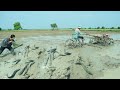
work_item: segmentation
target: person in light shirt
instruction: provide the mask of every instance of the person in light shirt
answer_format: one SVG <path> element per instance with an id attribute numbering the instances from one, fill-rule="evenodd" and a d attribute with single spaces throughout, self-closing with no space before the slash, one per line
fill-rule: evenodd
<path id="1" fill-rule="evenodd" d="M 82 43 L 84 43 L 84 37 L 81 35 L 84 34 L 80 31 L 81 27 L 79 27 L 75 29 L 75 34 L 76 36 L 75 37 L 82 40 Z"/>

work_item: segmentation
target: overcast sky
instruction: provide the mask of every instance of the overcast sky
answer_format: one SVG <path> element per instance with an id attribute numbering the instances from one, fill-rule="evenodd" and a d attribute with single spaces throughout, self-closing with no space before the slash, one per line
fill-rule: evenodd
<path id="1" fill-rule="evenodd" d="M 13 29 L 13 24 L 16 22 L 20 22 L 23 28 L 26 29 L 45 29 L 50 28 L 50 24 L 53 23 L 57 23 L 58 27 L 61 28 L 74 28 L 78 26 L 85 27 L 99 27 L 97 26 L 103 27 L 101 26 L 110 27 L 116 27 L 120 26 L 120 11 L 0 11 L 0 27 L 4 29 Z"/>

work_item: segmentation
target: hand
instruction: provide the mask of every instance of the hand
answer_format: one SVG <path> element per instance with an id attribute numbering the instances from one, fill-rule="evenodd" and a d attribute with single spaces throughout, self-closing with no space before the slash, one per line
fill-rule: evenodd
<path id="1" fill-rule="evenodd" d="M 11 44 L 15 42 L 13 41 L 9 41 L 8 43 L 10 44 L 11 42 Z"/>
<path id="2" fill-rule="evenodd" d="M 12 41 L 9 41 L 9 43 L 12 43 Z"/>

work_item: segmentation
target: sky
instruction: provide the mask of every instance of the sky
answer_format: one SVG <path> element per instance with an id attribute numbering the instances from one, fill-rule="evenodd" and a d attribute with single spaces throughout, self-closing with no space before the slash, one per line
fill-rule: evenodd
<path id="1" fill-rule="evenodd" d="M 95 28 L 99 26 L 100 27 L 104 26 L 107 27 L 116 27 L 120 26 L 120 11 L 0 11 L 0 27 L 3 29 L 13 29 L 13 24 L 16 22 L 20 22 L 23 29 L 47 29 L 51 28 L 50 25 L 50 24 L 55 23 L 58 25 L 58 28 L 74 28 L 80 26 L 84 28 L 94 27 Z"/>

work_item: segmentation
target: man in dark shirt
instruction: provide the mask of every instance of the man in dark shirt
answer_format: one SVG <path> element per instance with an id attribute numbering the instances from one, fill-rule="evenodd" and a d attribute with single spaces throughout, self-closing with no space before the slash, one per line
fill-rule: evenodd
<path id="1" fill-rule="evenodd" d="M 15 55 L 14 49 L 12 47 L 13 42 L 15 42 L 14 39 L 15 39 L 15 35 L 13 33 L 9 38 L 5 38 L 1 43 L 0 51 L 0 55 L 4 50 L 5 49 L 7 48 L 8 49 L 11 51 L 11 54 Z"/>

